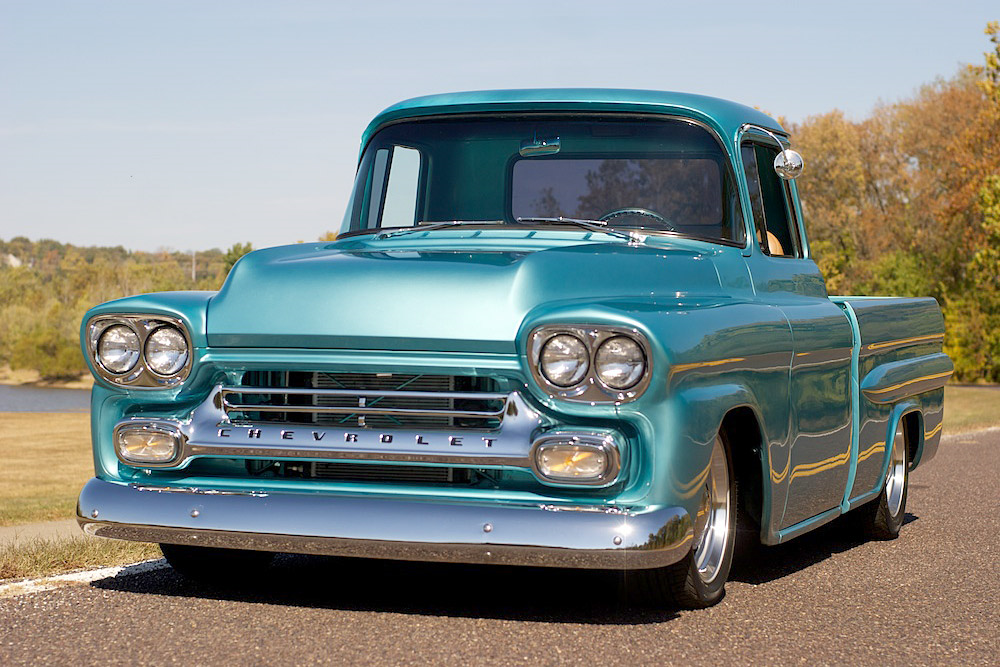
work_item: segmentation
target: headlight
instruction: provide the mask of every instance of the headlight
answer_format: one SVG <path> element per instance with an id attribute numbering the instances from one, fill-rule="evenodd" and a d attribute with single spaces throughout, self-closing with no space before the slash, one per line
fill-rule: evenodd
<path id="1" fill-rule="evenodd" d="M 183 369 L 187 362 L 189 355 L 188 344 L 183 334 L 173 326 L 165 326 L 155 330 L 147 339 L 144 352 L 146 364 L 151 371 L 161 376 L 170 376 Z"/>
<path id="2" fill-rule="evenodd" d="M 544 436 L 534 443 L 532 461 L 533 470 L 541 480 L 558 484 L 604 485 L 612 482 L 617 476 L 620 469 L 620 455 L 618 447 L 610 436 L 591 434 L 557 433 Z"/>
<path id="3" fill-rule="evenodd" d="M 654 360 L 650 344 L 645 334 L 637 328 L 606 325 L 565 324 L 545 324 L 535 328 L 529 333 L 525 347 L 529 372 L 540 389 L 551 398 L 593 405 L 611 403 L 620 404 L 635 400 L 645 392 L 652 380 Z"/>
<path id="4" fill-rule="evenodd" d="M 583 380 L 589 369 L 589 355 L 586 345 L 577 337 L 567 334 L 560 334 L 553 337 L 546 342 L 540 357 L 540 368 L 546 379 L 554 385 L 562 387 L 569 387 L 577 384 Z"/>
<path id="5" fill-rule="evenodd" d="M 127 326 L 123 325 L 116 325 L 108 328 L 102 333 L 97 345 L 97 361 L 108 371 L 115 374 L 123 374 L 133 369 L 138 361 L 140 352 L 140 339 L 136 332 Z"/>
<path id="6" fill-rule="evenodd" d="M 86 323 L 84 329 L 84 346 L 96 377 L 111 384 L 136 389 L 159 389 L 178 386 L 186 380 L 192 369 L 195 349 L 185 324 L 179 318 L 157 314 L 126 313 L 109 313 L 92 316 Z"/>
<path id="7" fill-rule="evenodd" d="M 595 358 L 595 369 L 597 376 L 602 383 L 611 388 L 618 390 L 624 390 L 632 387 L 637 384 L 642 377 L 645 370 L 645 356 L 641 347 L 635 340 L 626 336 L 615 336 L 605 341 L 598 349 Z"/>

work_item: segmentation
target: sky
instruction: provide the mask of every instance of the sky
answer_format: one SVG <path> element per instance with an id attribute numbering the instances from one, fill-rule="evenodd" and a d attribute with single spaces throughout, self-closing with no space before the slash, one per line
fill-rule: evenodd
<path id="1" fill-rule="evenodd" d="M 837 108 L 859 121 L 878 103 L 908 98 L 923 84 L 954 74 L 963 63 L 981 63 L 989 44 L 982 31 L 989 20 L 1000 20 L 1000 5 L 990 2 L 891 1 L 787 2 L 506 1 L 502 2 L 238 0 L 0 0 L 0 237 L 50 238 L 77 245 L 123 246 L 134 250 L 227 248 L 239 241 L 261 247 L 312 240 L 340 225 L 355 170 L 361 133 L 374 115 L 396 101 L 424 94 L 464 90 L 537 87 L 604 87 L 678 90 L 732 99 L 796 121 Z"/>

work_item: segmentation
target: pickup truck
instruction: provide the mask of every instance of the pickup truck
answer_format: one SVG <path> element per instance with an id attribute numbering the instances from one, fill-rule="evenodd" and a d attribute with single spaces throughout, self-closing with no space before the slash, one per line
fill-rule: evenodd
<path id="1" fill-rule="evenodd" d="M 89 535 L 160 543 L 167 561 L 183 575 L 237 583 L 259 577 L 274 553 L 330 554 L 368 558 L 617 570 L 637 597 L 660 604 L 702 608 L 721 600 L 737 542 L 778 545 L 849 512 L 874 538 L 895 538 L 904 520 L 909 471 L 934 456 L 942 429 L 943 387 L 954 367 L 942 350 L 943 318 L 935 299 L 830 296 L 809 250 L 796 183 L 802 162 L 779 123 L 753 108 L 699 95 L 644 91 L 571 89 L 474 92 L 423 97 L 399 103 L 378 115 L 364 133 L 353 194 L 336 240 L 262 249 L 240 259 L 219 291 L 138 295 L 95 306 L 83 318 L 81 342 L 94 377 L 92 432 L 96 473 L 79 495 L 78 521 Z"/>

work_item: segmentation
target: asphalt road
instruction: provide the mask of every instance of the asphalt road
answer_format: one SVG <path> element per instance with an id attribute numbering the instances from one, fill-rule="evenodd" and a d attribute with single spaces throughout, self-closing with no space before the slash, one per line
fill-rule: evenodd
<path id="1" fill-rule="evenodd" d="M 386 664 L 688 663 L 695 664 L 999 664 L 1000 652 L 1000 429 L 973 435 L 946 438 L 936 459 L 912 475 L 907 521 L 900 538 L 889 543 L 859 540 L 849 522 L 841 520 L 780 547 L 766 548 L 735 570 L 726 598 L 713 609 L 689 612 L 630 608 L 620 599 L 615 577 L 599 573 L 428 565 L 288 556 L 238 594 L 212 590 L 185 583 L 168 569 L 0 600 L 0 664 L 237 664 L 291 663 Z"/>

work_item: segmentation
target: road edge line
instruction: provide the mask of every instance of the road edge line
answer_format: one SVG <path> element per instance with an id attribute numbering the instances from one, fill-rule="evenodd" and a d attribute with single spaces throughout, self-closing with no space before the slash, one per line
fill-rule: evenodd
<path id="1" fill-rule="evenodd" d="M 47 591 L 69 584 L 84 584 L 106 579 L 148 573 L 169 567 L 165 559 L 161 558 L 119 566 L 79 571 L 65 574 L 47 576 L 4 583 L 0 583 L 0 598 L 11 597 Z"/>

